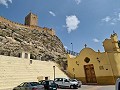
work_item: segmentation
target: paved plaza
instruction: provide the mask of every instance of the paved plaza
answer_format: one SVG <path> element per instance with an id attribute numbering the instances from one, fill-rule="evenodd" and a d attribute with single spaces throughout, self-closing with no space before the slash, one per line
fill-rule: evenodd
<path id="1" fill-rule="evenodd" d="M 72 89 L 75 90 L 115 90 L 115 85 L 105 85 L 101 86 L 95 85 L 82 85 L 82 87 L 78 89 Z M 60 90 L 73 90 L 71 89 L 57 89 Z"/>
<path id="2" fill-rule="evenodd" d="M 115 90 L 115 85 L 106 85 L 102 86 L 94 85 L 82 85 L 82 87 L 78 89 L 73 89 L 76 90 Z M 57 89 L 60 90 L 72 90 L 70 89 Z"/>

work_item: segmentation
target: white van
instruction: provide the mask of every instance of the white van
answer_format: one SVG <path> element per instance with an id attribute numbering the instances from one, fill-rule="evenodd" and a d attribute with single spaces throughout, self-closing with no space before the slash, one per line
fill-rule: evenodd
<path id="1" fill-rule="evenodd" d="M 62 78 L 55 78 L 55 80 L 54 80 L 58 87 L 59 88 L 76 88 L 77 90 L 78 86 L 77 83 L 74 83 L 69 80 L 70 79 Z"/>

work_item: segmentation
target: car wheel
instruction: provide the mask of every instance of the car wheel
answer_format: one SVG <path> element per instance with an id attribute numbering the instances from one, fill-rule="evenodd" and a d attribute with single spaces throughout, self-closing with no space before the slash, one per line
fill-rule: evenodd
<path id="1" fill-rule="evenodd" d="M 81 88 L 81 85 L 79 85 L 79 88 Z"/>
<path id="2" fill-rule="evenodd" d="M 60 88 L 58 84 L 57 83 L 57 88 Z"/>
<path id="3" fill-rule="evenodd" d="M 72 89 L 75 87 L 72 85 L 69 87 Z"/>

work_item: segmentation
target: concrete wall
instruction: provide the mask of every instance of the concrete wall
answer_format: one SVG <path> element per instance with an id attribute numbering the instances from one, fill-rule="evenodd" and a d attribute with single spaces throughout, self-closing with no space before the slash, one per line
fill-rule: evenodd
<path id="1" fill-rule="evenodd" d="M 113 52 L 115 53 L 110 53 L 108 54 L 110 59 L 111 65 L 113 70 L 113 74 L 116 81 L 117 78 L 120 78 L 120 52 Z"/>
<path id="2" fill-rule="evenodd" d="M 48 79 L 52 79 L 54 78 L 53 74 L 54 76 L 53 66 L 56 66 L 55 71 L 55 77 L 67 77 L 58 67 L 58 65 L 53 62 L 49 61 L 42 61 L 36 60 L 32 60 L 21 58 L 6 56 L 0 55 L 0 89 L 8 88 L 12 88 L 23 82 L 30 81 L 38 81 L 38 79 L 44 79 L 46 77 L 50 78 Z M 42 77 L 44 78 L 41 78 Z"/>

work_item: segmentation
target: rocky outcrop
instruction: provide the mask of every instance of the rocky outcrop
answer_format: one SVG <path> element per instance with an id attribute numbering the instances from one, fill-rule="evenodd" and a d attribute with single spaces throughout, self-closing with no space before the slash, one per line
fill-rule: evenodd
<path id="1" fill-rule="evenodd" d="M 60 60 L 66 59 L 65 49 L 64 48 L 62 43 L 59 38 L 55 35 L 52 35 L 48 33 L 41 30 L 42 31 L 35 30 L 31 30 L 24 28 L 12 28 L 11 26 L 1 22 L 0 25 L 0 54 L 3 55 L 19 57 L 19 54 L 23 51 L 25 51 L 30 52 L 31 56 L 30 54 L 31 59 L 42 60 L 46 60 L 44 61 L 51 60 L 56 61 L 56 62 Z"/>

